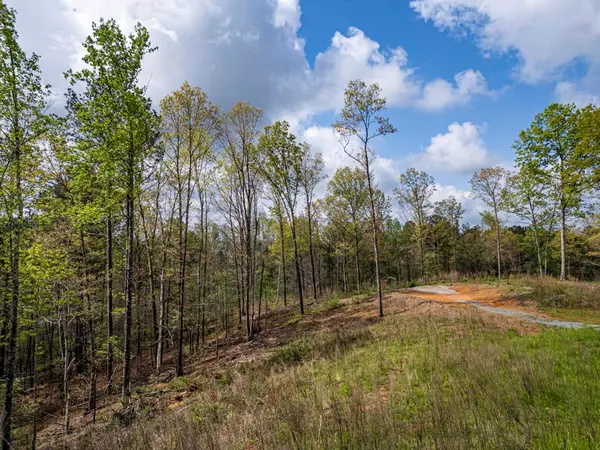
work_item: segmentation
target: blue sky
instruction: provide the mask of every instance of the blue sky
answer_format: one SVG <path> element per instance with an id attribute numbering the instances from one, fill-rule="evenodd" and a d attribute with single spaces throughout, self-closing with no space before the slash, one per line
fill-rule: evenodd
<path id="1" fill-rule="evenodd" d="M 298 33 L 306 40 L 306 53 L 308 61 L 314 62 L 316 55 L 329 45 L 332 34 L 337 30 L 345 30 L 353 26 L 360 29 L 384 48 L 401 46 L 407 51 L 411 67 L 415 68 L 417 76 L 427 80 L 439 77 L 450 80 L 457 73 L 470 68 L 481 71 L 488 81 L 491 89 L 502 91 L 495 99 L 476 99 L 465 105 L 438 112 L 418 111 L 402 108 L 393 108 L 388 112 L 399 132 L 396 136 L 387 139 L 380 151 L 381 155 L 398 158 L 418 152 L 428 145 L 432 136 L 445 132 L 449 124 L 455 122 L 470 122 L 483 126 L 482 137 L 491 155 L 495 156 L 493 162 L 511 164 L 513 157 L 511 146 L 519 131 L 528 125 L 533 116 L 554 100 L 554 87 L 549 81 L 534 85 L 516 83 L 514 73 L 518 58 L 513 51 L 503 55 L 485 56 L 468 37 L 443 33 L 431 24 L 421 20 L 408 3 L 395 0 L 378 0 L 367 2 L 363 0 L 306 0 L 302 2 L 302 25 Z M 449 174 L 440 169 L 430 170 L 439 182 L 453 184 L 462 189 L 468 189 L 468 174 Z"/>
<path id="2" fill-rule="evenodd" d="M 330 126 L 342 105 L 344 86 L 353 78 L 379 83 L 388 99 L 390 117 L 399 132 L 374 144 L 380 156 L 374 170 L 381 188 L 390 195 L 399 174 L 411 166 L 430 172 L 438 182 L 436 200 L 454 194 L 467 209 L 466 221 L 475 222 L 484 206 L 470 195 L 468 181 L 474 170 L 497 163 L 511 168 L 513 159 L 511 144 L 523 128 L 551 102 L 598 103 L 600 83 L 600 0 L 183 0 L 7 0 L 19 12 L 17 26 L 25 49 L 41 54 L 44 77 L 53 84 L 59 107 L 65 86 L 62 71 L 81 66 L 81 42 L 90 31 L 91 22 L 103 17 L 114 17 L 126 31 L 139 21 L 148 27 L 159 51 L 146 60 L 142 78 L 155 102 L 186 80 L 203 88 L 214 102 L 226 108 L 241 98 L 264 109 L 264 123 L 279 119 L 287 119 L 298 136 L 323 153 L 328 174 L 352 162 L 343 152 Z"/>

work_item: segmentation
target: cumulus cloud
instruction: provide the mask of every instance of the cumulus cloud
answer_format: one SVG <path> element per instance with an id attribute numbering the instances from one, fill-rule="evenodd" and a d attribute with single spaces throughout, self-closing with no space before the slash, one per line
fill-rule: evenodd
<path id="1" fill-rule="evenodd" d="M 299 29 L 301 24 L 301 10 L 299 0 L 275 0 L 275 7 L 273 19 L 274 25 L 278 27 L 290 26 L 295 32 Z"/>
<path id="2" fill-rule="evenodd" d="M 559 74 L 566 66 L 576 60 L 581 59 L 595 66 L 600 62 L 600 29 L 598 20 L 600 16 L 600 3 L 595 0 L 539 0 L 533 1 L 511 0 L 494 1 L 482 0 L 413 0 L 409 5 L 425 20 L 430 21 L 438 28 L 460 33 L 468 33 L 477 37 L 480 48 L 486 53 L 495 52 L 503 53 L 516 52 L 521 62 L 518 73 L 522 80 L 532 82 Z"/>
<path id="3" fill-rule="evenodd" d="M 448 126 L 447 132 L 432 137 L 429 144 L 421 154 L 412 155 L 407 159 L 420 168 L 439 170 L 447 172 L 464 174 L 481 168 L 490 163 L 490 158 L 484 142 L 481 136 L 485 128 L 469 122 L 461 123 L 454 122 Z"/>
<path id="4" fill-rule="evenodd" d="M 423 88 L 422 96 L 417 101 L 417 106 L 423 109 L 437 111 L 453 106 L 466 104 L 476 95 L 495 97 L 497 93 L 488 89 L 488 84 L 486 79 L 480 72 L 469 69 L 454 76 L 454 85 L 443 79 L 437 79 L 426 84 Z"/>
<path id="5" fill-rule="evenodd" d="M 139 21 L 148 28 L 159 51 L 147 57 L 141 79 L 149 85 L 149 93 L 156 100 L 179 87 L 184 80 L 202 87 L 213 101 L 226 108 L 241 99 L 263 108 L 266 120 L 287 118 L 301 139 L 323 154 L 326 173 L 331 176 L 336 169 L 354 163 L 343 151 L 337 137 L 330 127 L 314 125 L 314 117 L 322 113 L 342 109 L 344 90 L 349 80 L 358 78 L 380 84 L 390 107 L 416 108 L 428 111 L 438 111 L 466 104 L 477 96 L 488 97 L 496 95 L 480 72 L 468 68 L 451 79 L 424 79 L 410 63 L 408 53 L 401 47 L 386 49 L 356 28 L 334 33 L 329 46 L 309 62 L 304 51 L 304 41 L 297 35 L 301 25 L 301 8 L 298 0 L 259 0 L 242 2 L 237 0 L 106 0 L 95 2 L 84 0 L 7 0 L 8 4 L 18 9 L 17 24 L 25 50 L 41 54 L 44 77 L 59 91 L 67 86 L 61 74 L 68 68 L 81 68 L 82 43 L 91 30 L 91 23 L 103 17 L 114 17 L 127 33 Z M 451 161 L 450 167 L 461 170 L 450 153 L 460 147 L 469 154 L 471 161 L 485 152 L 485 147 L 462 125 L 456 124 L 458 131 L 440 135 L 441 144 L 431 144 L 426 154 Z M 390 196 L 400 173 L 406 170 L 406 160 L 378 157 L 372 166 L 379 187 Z M 437 192 L 451 192 L 467 202 L 468 194 L 450 186 L 441 188 Z M 326 183 L 321 183 L 319 194 L 324 194 Z M 460 143 L 448 150 L 453 139 Z M 473 124 L 476 136 L 480 130 Z"/>
<path id="6" fill-rule="evenodd" d="M 436 190 L 432 199 L 435 202 L 440 201 L 453 195 L 461 204 L 465 211 L 461 223 L 476 224 L 480 223 L 480 214 L 487 209 L 486 205 L 479 200 L 473 197 L 472 192 L 460 189 L 452 185 L 446 185 L 436 184 Z"/>
<path id="7" fill-rule="evenodd" d="M 494 96 L 495 92 L 488 89 L 487 79 L 479 72 L 469 69 L 455 75 L 454 84 L 440 78 L 427 82 L 421 80 L 410 66 L 407 52 L 400 47 L 385 51 L 380 48 L 380 44 L 366 36 L 360 29 L 351 27 L 346 34 L 335 33 L 327 50 L 317 55 L 313 71 L 302 78 L 290 78 L 287 82 L 295 84 L 289 87 L 289 103 L 282 108 L 281 114 L 293 121 L 302 121 L 317 113 L 332 110 L 338 111 L 343 105 L 344 91 L 349 80 L 362 79 L 369 83 L 378 82 L 390 107 L 415 107 L 426 110 L 437 111 L 467 104 L 475 96 Z"/>
<path id="8" fill-rule="evenodd" d="M 555 96 L 560 103 L 573 103 L 580 107 L 590 104 L 600 105 L 600 97 L 579 87 L 574 83 L 565 81 L 557 84 L 555 90 Z"/>
<path id="9" fill-rule="evenodd" d="M 407 52 L 402 47 L 386 50 L 356 27 L 335 33 L 328 48 L 318 54 L 314 62 L 309 62 L 304 51 L 304 41 L 297 35 L 301 25 L 301 10 L 299 0 L 261 0 L 241 2 L 237 0 L 106 0 L 95 2 L 84 0 L 8 0 L 9 5 L 19 8 L 18 25 L 24 47 L 41 55 L 44 75 L 58 90 L 66 86 L 61 74 L 66 69 L 80 67 L 83 50 L 80 44 L 90 32 L 92 22 L 103 16 L 113 16 L 125 31 L 130 31 L 138 20 L 148 27 L 159 50 L 146 60 L 141 82 L 148 83 L 150 95 L 156 100 L 178 87 L 185 80 L 202 87 L 213 101 L 226 109 L 240 98 L 264 109 L 267 120 L 285 118 L 296 124 L 307 122 L 320 113 L 339 110 L 343 101 L 343 92 L 349 80 L 360 78 L 368 82 L 378 82 L 392 107 L 414 107 L 435 111 L 466 104 L 475 96 L 489 94 L 486 80 L 481 73 L 471 69 L 462 72 L 449 82 L 441 79 L 425 80 L 410 66 Z"/>
<path id="10" fill-rule="evenodd" d="M 303 140 L 311 145 L 314 151 L 319 152 L 323 154 L 326 175 L 330 178 L 337 169 L 347 166 L 354 167 L 358 164 L 345 154 L 337 136 L 331 127 L 312 126 L 299 133 Z M 399 177 L 409 166 L 405 160 L 378 156 L 372 166 L 376 184 L 391 200 L 392 208 L 396 215 L 400 217 L 397 202 L 393 194 L 393 190 L 398 184 Z M 453 185 L 436 184 L 436 191 L 433 197 L 433 201 L 439 201 L 452 195 L 462 204 L 465 211 L 463 223 L 476 224 L 480 222 L 480 213 L 487 208 L 481 201 L 473 198 L 470 191 L 461 189 Z M 317 188 L 317 195 L 321 196 L 325 195 L 327 180 L 323 180 Z M 472 127 L 479 128 L 474 125 L 467 123 L 462 125 L 454 124 L 450 126 L 449 130 L 453 129 L 453 125 L 468 129 Z"/>

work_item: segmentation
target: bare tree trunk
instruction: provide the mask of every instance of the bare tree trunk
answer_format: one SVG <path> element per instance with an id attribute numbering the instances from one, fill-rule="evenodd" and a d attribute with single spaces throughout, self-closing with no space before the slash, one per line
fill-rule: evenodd
<path id="1" fill-rule="evenodd" d="M 80 239 L 82 258 L 84 285 L 84 296 L 88 319 L 89 347 L 90 390 L 90 394 L 88 406 L 88 411 L 95 411 L 96 405 L 96 387 L 95 344 L 93 324 L 93 317 L 91 299 L 88 290 L 88 284 L 87 255 L 84 234 L 82 229 L 80 229 Z"/>
<path id="2" fill-rule="evenodd" d="M 203 267 L 203 274 L 202 297 L 202 324 L 201 328 L 202 336 L 202 342 L 205 343 L 205 319 L 206 311 L 208 270 L 208 252 L 209 248 L 208 243 L 208 205 L 207 203 L 204 209 L 204 220 L 203 243 L 203 250 L 204 254 Z"/>
<path id="3" fill-rule="evenodd" d="M 347 271 L 346 272 L 347 262 L 347 253 L 345 249 L 344 250 L 342 262 L 343 285 L 343 290 L 345 293 L 348 292 Z"/>
<path id="4" fill-rule="evenodd" d="M 383 305 L 382 290 L 379 267 L 379 258 L 378 235 L 377 216 L 375 204 L 374 191 L 371 178 L 372 178 L 369 166 L 369 162 L 368 149 L 365 144 L 364 152 L 365 162 L 365 167 L 367 178 L 371 215 L 372 233 L 375 264 L 375 273 L 377 289 L 378 301 L 379 317 L 383 317 Z"/>
<path id="5" fill-rule="evenodd" d="M 160 275 L 159 302 L 158 334 L 157 341 L 156 364 L 155 366 L 157 374 L 158 372 L 159 374 L 162 363 L 163 345 L 164 333 L 163 329 L 165 309 L 165 281 L 164 279 L 165 265 L 163 264 Z"/>
<path id="6" fill-rule="evenodd" d="M 501 251 L 500 230 L 500 224 L 497 209 L 494 210 L 496 222 L 496 231 L 497 263 L 498 275 L 498 279 L 501 279 Z"/>
<path id="7" fill-rule="evenodd" d="M 69 434 L 70 430 L 70 398 L 69 377 L 70 359 L 67 334 L 68 334 L 67 323 L 66 319 L 59 318 L 59 322 L 58 326 L 59 332 L 59 340 L 61 343 L 62 348 L 63 370 L 63 392 L 65 408 L 64 429 L 65 434 Z M 61 321 L 63 326 L 62 339 L 60 331 L 61 327 Z"/>
<path id="8" fill-rule="evenodd" d="M 264 277 L 265 261 L 264 255 L 263 255 L 261 267 L 260 283 L 259 288 L 259 292 L 258 313 L 258 319 L 257 317 L 258 331 L 260 332 L 261 307 L 262 303 L 263 293 L 263 281 Z"/>
<path id="9" fill-rule="evenodd" d="M 113 374 L 113 360 L 114 356 L 112 339 L 113 333 L 113 228 L 111 211 L 109 211 L 106 220 L 106 280 L 107 324 L 107 336 L 108 340 L 107 349 L 107 381 L 108 379 L 107 390 L 110 394 L 112 390 Z"/>
<path id="10" fill-rule="evenodd" d="M 543 267 L 542 263 L 541 248 L 539 240 L 538 226 L 537 222 L 536 217 L 533 213 L 533 208 L 532 211 L 532 224 L 534 236 L 534 242 L 535 244 L 538 263 L 540 275 L 540 277 L 543 277 L 544 273 Z"/>
<path id="11" fill-rule="evenodd" d="M 152 326 L 153 347 L 152 350 L 154 358 L 156 357 L 158 334 L 157 314 L 156 295 L 156 283 L 154 271 L 154 262 L 153 258 L 154 254 L 154 234 L 151 239 L 147 230 L 143 206 L 140 203 L 140 218 L 142 222 L 142 229 L 143 227 L 146 243 L 146 262 L 148 273 L 149 286 L 151 302 Z M 158 210 L 159 207 L 159 194 L 157 194 L 155 208 Z M 161 187 L 157 187 L 158 192 Z M 155 227 L 153 233 L 155 232 Z"/>
<path id="12" fill-rule="evenodd" d="M 567 277 L 566 258 L 566 208 L 563 206 L 560 211 L 561 216 L 560 219 L 561 223 L 560 224 L 560 231 L 561 261 L 561 267 L 560 280 L 565 281 Z"/>
<path id="13" fill-rule="evenodd" d="M 20 293 L 20 279 L 19 275 L 20 267 L 21 235 L 21 228 L 23 220 L 23 202 L 21 184 L 21 148 L 17 145 L 15 149 L 15 179 L 16 183 L 15 192 L 15 203 L 17 207 L 17 216 L 15 219 L 11 214 L 10 247 L 11 273 L 12 277 L 11 308 L 10 331 L 8 343 L 8 356 L 6 364 L 6 383 L 4 409 L 2 418 L 3 438 L 3 450 L 12 450 L 11 439 L 13 390 L 15 375 L 16 349 L 16 344 L 18 325 L 18 309 Z"/>
<path id="14" fill-rule="evenodd" d="M 312 281 L 313 293 L 313 297 L 315 304 L 317 301 L 317 287 L 315 270 L 315 266 L 313 249 L 312 226 L 312 214 L 310 201 L 307 201 L 308 226 L 309 244 L 309 248 L 311 267 Z"/>
<path id="15" fill-rule="evenodd" d="M 10 309 L 9 302 L 11 287 L 11 273 L 10 268 L 6 268 L 4 280 L 4 291 L 2 297 L 2 322 L 0 334 L 0 377 L 4 377 L 5 373 L 7 342 L 6 342 L 8 330 L 8 326 L 10 321 Z"/>
<path id="16" fill-rule="evenodd" d="M 134 259 L 133 255 L 134 247 L 134 206 L 133 202 L 134 188 L 134 171 L 133 148 L 133 144 L 131 141 L 129 150 L 128 173 L 128 182 L 126 198 L 126 208 L 127 224 L 126 228 L 127 232 L 126 257 L 126 277 L 125 294 L 126 312 L 125 316 L 124 345 L 123 379 L 122 398 L 129 398 L 131 393 L 131 344 L 132 322 L 133 288 L 133 281 Z"/>
<path id="17" fill-rule="evenodd" d="M 201 325 L 203 327 L 203 323 L 201 324 L 201 310 L 203 317 L 204 308 L 201 284 L 201 277 L 202 261 L 205 257 L 204 252 L 204 241 L 205 237 L 204 228 L 205 227 L 204 220 L 204 204 L 203 193 L 201 190 L 199 194 L 200 206 L 200 233 L 201 235 L 200 246 L 198 254 L 198 261 L 196 277 L 196 298 L 197 302 L 196 307 L 196 347 L 198 350 L 201 337 Z M 204 336 L 202 331 L 202 343 L 204 343 Z"/>
<path id="18" fill-rule="evenodd" d="M 33 338 L 33 399 L 32 426 L 31 449 L 34 450 L 36 449 L 37 439 L 37 379 L 37 350 L 37 333 L 34 333 Z M 38 318 L 36 316 L 36 323 Z"/>
<path id="19" fill-rule="evenodd" d="M 295 263 L 297 279 L 299 296 L 300 306 L 300 313 L 304 315 L 304 309 L 303 286 L 301 272 L 300 262 L 300 258 L 298 252 L 296 232 L 295 218 L 292 216 L 291 220 L 292 224 L 292 234 L 294 249 Z"/>
<path id="20" fill-rule="evenodd" d="M 184 309 L 185 287 L 185 267 L 186 241 L 187 229 L 184 231 L 184 221 L 182 215 L 182 206 L 180 202 L 179 209 L 179 246 L 179 276 L 178 285 L 179 289 L 178 324 L 178 349 L 176 367 L 176 372 L 177 376 L 183 376 L 183 348 L 184 326 Z"/>
<path id="21" fill-rule="evenodd" d="M 356 280 L 357 292 L 360 292 L 360 268 L 359 247 L 359 240 L 358 233 L 355 233 L 355 254 L 356 276 Z"/>
<path id="22" fill-rule="evenodd" d="M 285 238 L 284 233 L 283 214 L 279 214 L 278 221 L 279 221 L 279 225 L 281 244 L 280 255 L 281 253 L 281 263 L 283 283 L 283 296 L 284 306 L 287 306 L 287 281 L 286 277 L 285 250 Z"/>

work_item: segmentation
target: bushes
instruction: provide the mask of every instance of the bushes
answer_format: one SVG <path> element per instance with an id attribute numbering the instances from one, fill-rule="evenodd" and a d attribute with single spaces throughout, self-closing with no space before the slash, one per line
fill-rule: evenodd
<path id="1" fill-rule="evenodd" d="M 531 277 L 526 279 L 526 283 L 529 288 L 525 295 L 526 298 L 530 298 L 535 301 L 542 307 L 571 308 L 600 309 L 600 285 L 595 283 L 568 281 L 560 281 L 550 277 Z"/>

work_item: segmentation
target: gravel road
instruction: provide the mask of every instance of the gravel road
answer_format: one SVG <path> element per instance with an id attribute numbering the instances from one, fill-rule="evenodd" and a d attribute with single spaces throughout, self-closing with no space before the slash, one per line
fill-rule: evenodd
<path id="1" fill-rule="evenodd" d="M 507 316 L 516 317 L 529 322 L 550 326 L 565 328 L 581 329 L 582 328 L 593 328 L 600 331 L 600 326 L 587 324 L 579 322 L 564 321 L 548 318 L 544 316 L 532 313 L 514 310 L 483 304 L 474 300 L 467 300 L 459 298 L 456 291 L 446 286 L 420 286 L 405 290 L 408 292 L 413 292 L 426 293 L 438 295 L 446 295 L 448 299 L 460 304 L 465 304 L 492 313 Z"/>

